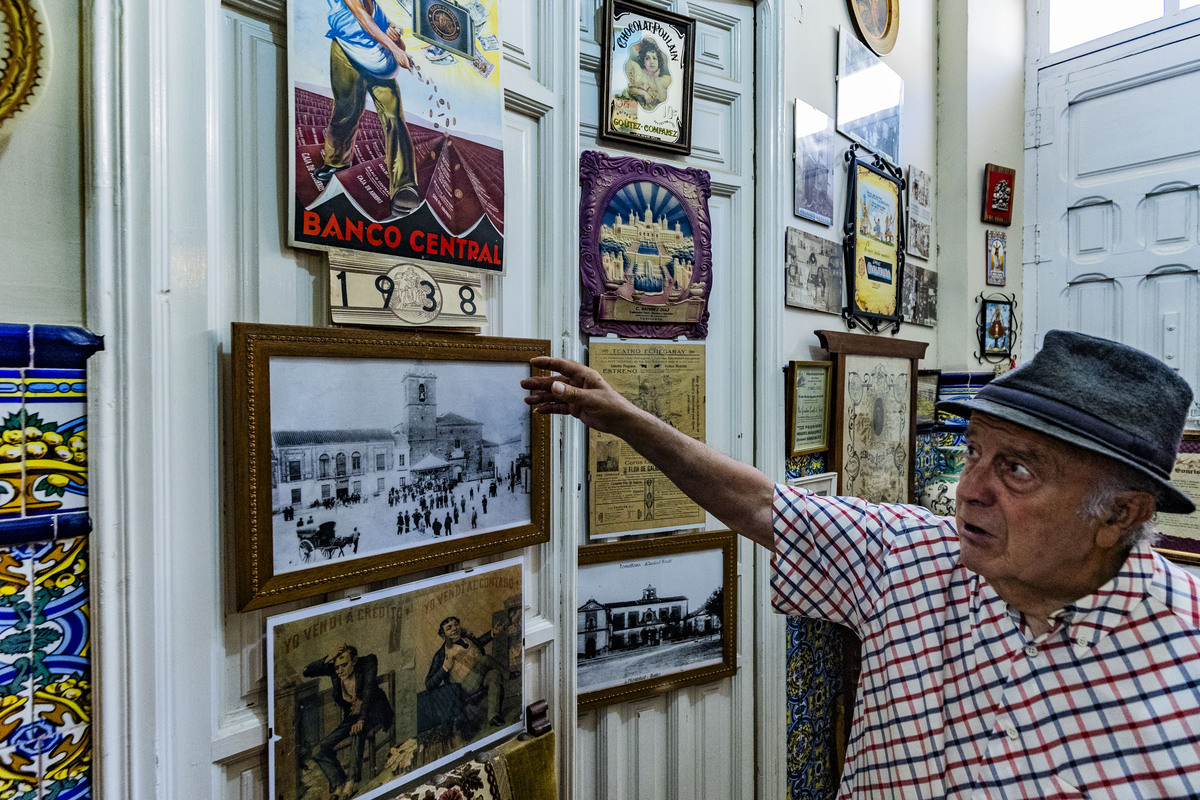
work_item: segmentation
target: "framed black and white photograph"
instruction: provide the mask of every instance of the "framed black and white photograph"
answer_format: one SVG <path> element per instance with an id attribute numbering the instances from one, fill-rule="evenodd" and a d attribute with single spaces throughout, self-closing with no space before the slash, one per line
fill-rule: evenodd
<path id="1" fill-rule="evenodd" d="M 686 686 L 732 676 L 736 671 L 735 649 L 736 637 L 736 535 L 727 530 L 585 546 L 579 549 L 577 625 L 578 704 L 580 710 L 650 696 Z"/>
<path id="2" fill-rule="evenodd" d="M 842 245 L 796 228 L 788 227 L 785 233 L 785 304 L 790 307 L 802 308 L 840 315 L 843 305 L 844 266 Z"/>
<path id="3" fill-rule="evenodd" d="M 600 81 L 599 138 L 616 143 L 636 145 L 685 155 L 691 153 L 694 69 L 693 56 L 696 34 L 696 20 L 632 0 L 604 0 L 602 15 Z"/>
<path id="4" fill-rule="evenodd" d="M 906 262 L 902 291 L 902 309 L 905 322 L 934 328 L 937 323 L 937 305 L 938 273 L 915 264 Z"/>
<path id="5" fill-rule="evenodd" d="M 908 230 L 906 240 L 908 254 L 924 260 L 929 260 L 932 248 L 932 219 L 933 215 L 932 202 L 933 194 L 932 175 L 912 165 L 908 167 Z"/>
<path id="6" fill-rule="evenodd" d="M 830 226 L 833 219 L 834 132 L 833 121 L 829 116 L 797 98 L 794 109 L 794 160 L 795 164 L 794 211 L 796 216 Z"/>
<path id="7" fill-rule="evenodd" d="M 266 796 L 279 800 L 367 800 L 393 795 L 397 787 L 460 762 L 467 754 L 509 738 L 520 731 L 524 699 L 524 606 L 522 558 L 514 558 L 273 616 L 266 620 L 268 719 L 272 735 L 267 746 L 270 786 Z"/>
<path id="8" fill-rule="evenodd" d="M 839 30 L 836 123 L 838 131 L 884 158 L 893 166 L 899 167 L 900 141 L 904 87 L 902 78 L 855 37 L 853 32 L 844 27 Z"/>
<path id="9" fill-rule="evenodd" d="M 247 610 L 549 540 L 547 418 L 529 414 L 519 382 L 531 374 L 529 358 L 550 353 L 546 341 L 234 324 L 235 512 L 239 562 L 239 607 Z"/>

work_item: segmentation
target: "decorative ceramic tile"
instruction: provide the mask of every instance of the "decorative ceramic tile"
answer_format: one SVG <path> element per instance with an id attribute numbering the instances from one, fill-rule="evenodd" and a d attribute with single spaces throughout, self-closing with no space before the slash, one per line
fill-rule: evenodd
<path id="1" fill-rule="evenodd" d="M 786 729 L 787 751 L 787 796 L 789 800 L 803 800 L 834 797 L 837 789 L 841 764 L 834 768 L 833 727 L 835 703 L 842 690 L 842 661 L 840 637 L 834 624 L 822 621 L 790 617 L 787 622 L 787 708 Z"/>
<path id="2" fill-rule="evenodd" d="M 25 516 L 56 514 L 81 510 L 87 508 L 87 446 L 86 379 L 84 370 L 62 370 L 28 369 L 24 371 L 25 395 L 23 425 L 25 456 Z"/>
<path id="3" fill-rule="evenodd" d="M 23 414 L 24 392 L 21 370 L 0 369 L 0 521 L 23 516 L 24 459 L 23 434 L 17 429 Z"/>
<path id="4" fill-rule="evenodd" d="M 83 329 L 57 326 L 0 325 L 0 484 L 0 800 L 83 800 L 92 796 L 90 778 L 91 755 L 90 624 L 88 584 L 87 439 L 85 362 L 101 345 L 101 340 Z"/>
<path id="5" fill-rule="evenodd" d="M 786 478 L 790 479 L 819 474 L 825 471 L 826 456 L 823 452 L 796 457 L 789 459 L 786 464 Z"/>
<path id="6" fill-rule="evenodd" d="M 937 396 L 937 401 L 971 399 L 985 385 L 993 379 L 995 373 L 989 372 L 967 373 L 957 373 L 943 372 L 939 377 Z M 937 411 L 937 424 L 940 429 L 951 430 L 965 430 L 967 422 L 964 418 L 942 411 Z"/>
<path id="7" fill-rule="evenodd" d="M 838 785 L 838 774 L 833 771 L 834 754 L 831 749 L 834 705 L 842 686 L 840 638 L 833 623 L 799 618 L 788 618 L 786 632 L 786 676 L 787 798 L 791 800 L 832 797 Z M 826 454 L 815 453 L 788 460 L 785 472 L 788 479 L 810 476 L 826 471 Z"/>

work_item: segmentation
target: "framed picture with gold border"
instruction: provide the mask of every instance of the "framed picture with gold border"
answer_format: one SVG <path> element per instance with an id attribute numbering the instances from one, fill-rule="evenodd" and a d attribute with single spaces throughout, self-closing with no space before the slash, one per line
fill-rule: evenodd
<path id="1" fill-rule="evenodd" d="M 1200 510 L 1191 514 L 1178 514 L 1158 513 L 1155 518 L 1155 523 L 1162 535 L 1157 544 L 1158 551 L 1174 561 L 1194 565 L 1200 565 Z M 1190 430 L 1184 432 L 1180 448 L 1170 480 L 1200 506 L 1200 430 Z"/>
<path id="2" fill-rule="evenodd" d="M 786 399 L 788 442 L 787 456 L 792 458 L 829 449 L 829 430 L 830 404 L 832 388 L 832 362 L 792 361 L 787 368 L 788 395 Z"/>
<path id="3" fill-rule="evenodd" d="M 577 654 L 579 711 L 651 696 L 686 686 L 718 680 L 736 674 L 736 662 L 736 534 L 727 530 L 583 546 L 579 548 Z"/>
<path id="4" fill-rule="evenodd" d="M 879 55 L 887 54 L 892 50 L 898 37 L 899 25 L 900 0 L 848 0 L 848 6 L 855 29 L 861 41 Z"/>
<path id="5" fill-rule="evenodd" d="M 241 611 L 278 604 L 549 541 L 549 418 L 528 413 L 519 381 L 535 373 L 528 360 L 551 352 L 549 341 L 377 330 L 373 331 L 234 323 L 233 328 L 232 499 L 237 570 L 237 606 Z"/>

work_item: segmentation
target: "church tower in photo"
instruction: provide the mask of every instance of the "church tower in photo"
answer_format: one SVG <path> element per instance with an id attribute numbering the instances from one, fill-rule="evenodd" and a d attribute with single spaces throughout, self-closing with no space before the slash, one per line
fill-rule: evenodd
<path id="1" fill-rule="evenodd" d="M 438 447 L 437 420 L 436 374 L 418 369 L 405 376 L 404 383 L 405 404 L 403 419 L 403 424 L 410 448 L 410 463 L 417 464 L 428 455 L 436 452 Z"/>

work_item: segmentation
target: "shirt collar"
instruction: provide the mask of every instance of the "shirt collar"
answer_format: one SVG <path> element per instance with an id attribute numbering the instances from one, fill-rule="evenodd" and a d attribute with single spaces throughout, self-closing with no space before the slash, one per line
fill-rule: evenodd
<path id="1" fill-rule="evenodd" d="M 1068 626 L 1067 635 L 1076 645 L 1085 646 L 1095 644 L 1121 625 L 1134 609 L 1142 603 L 1151 590 L 1155 569 L 1154 555 L 1150 543 L 1144 542 L 1133 548 L 1116 576 L 1091 594 L 1075 601 L 1057 612 L 1053 617 Z"/>
<path id="2" fill-rule="evenodd" d="M 1113 631 L 1138 607 L 1153 590 L 1156 563 L 1151 545 L 1146 541 L 1132 549 L 1116 576 L 1092 593 L 1073 602 L 1054 613 L 1051 618 L 1055 621 L 1055 632 L 1066 628 L 1066 635 L 1072 643 L 1079 647 L 1088 647 L 1096 644 Z M 1006 604 L 996 593 L 994 588 L 982 576 L 972 574 L 975 592 L 981 607 L 997 601 L 1015 621 L 1020 621 L 1021 613 Z"/>

